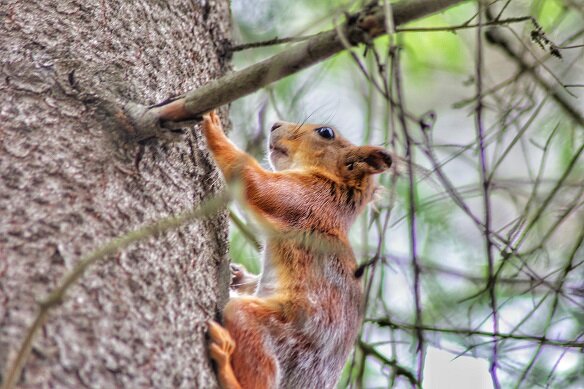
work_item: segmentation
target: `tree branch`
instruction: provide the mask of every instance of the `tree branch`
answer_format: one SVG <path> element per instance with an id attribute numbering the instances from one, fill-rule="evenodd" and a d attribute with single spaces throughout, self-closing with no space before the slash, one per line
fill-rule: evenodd
<path id="1" fill-rule="evenodd" d="M 576 340 L 564 339 L 549 339 L 544 336 L 525 335 L 521 335 L 499 332 L 496 333 L 487 331 L 460 328 L 424 326 L 417 326 L 413 324 L 393 322 L 387 318 L 382 318 L 378 319 L 365 319 L 365 322 L 374 323 L 381 327 L 388 327 L 411 331 L 416 331 L 421 330 L 427 332 L 433 332 L 457 335 L 466 336 L 478 336 L 489 337 L 495 339 L 510 339 L 519 341 L 536 342 L 555 347 L 570 348 L 574 348 L 579 349 L 584 347 L 584 342 Z"/>
<path id="2" fill-rule="evenodd" d="M 540 87 L 558 104 L 561 109 L 577 123 L 580 127 L 584 127 L 584 117 L 578 109 L 572 105 L 572 103 L 557 90 L 557 88 L 537 73 L 535 67 L 537 64 L 531 65 L 525 60 L 517 49 L 513 48 L 511 44 L 499 29 L 494 28 L 486 32 L 486 39 L 492 44 L 499 47 L 509 58 L 516 62 L 522 72 L 527 72 Z M 560 84 L 564 89 L 567 86 L 560 82 Z"/>
<path id="3" fill-rule="evenodd" d="M 358 345 L 366 355 L 370 355 L 374 357 L 384 364 L 390 366 L 394 369 L 396 374 L 406 377 L 412 386 L 416 388 L 420 388 L 421 386 L 415 375 L 406 368 L 397 363 L 396 359 L 390 359 L 386 357 L 381 353 L 377 351 L 374 347 L 366 343 L 359 341 Z"/>
<path id="4" fill-rule="evenodd" d="M 198 89 L 189 92 L 167 103 L 151 107 L 150 111 L 156 114 L 161 122 L 169 121 L 178 122 L 197 119 L 204 113 L 254 92 L 269 84 L 320 62 L 345 49 L 337 31 L 334 27 L 330 31 L 323 32 L 270 58 L 241 70 L 226 75 Z M 385 13 L 382 5 L 373 4 L 352 15 L 348 15 L 347 21 L 340 27 L 344 35 L 353 46 L 366 42 L 385 33 Z M 465 0 L 403 0 L 392 6 L 394 25 L 400 25 L 445 9 Z"/>

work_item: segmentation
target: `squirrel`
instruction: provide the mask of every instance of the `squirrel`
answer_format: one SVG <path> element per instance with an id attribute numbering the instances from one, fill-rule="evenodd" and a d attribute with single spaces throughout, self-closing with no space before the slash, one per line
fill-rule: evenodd
<path id="1" fill-rule="evenodd" d="M 230 298 L 223 311 L 223 325 L 210 319 L 207 323 L 210 337 L 209 352 L 216 364 L 219 384 L 223 389 L 254 388 L 335 388 L 346 359 L 356 339 L 362 319 L 363 292 L 361 282 L 355 274 L 357 263 L 348 239 L 349 227 L 372 198 L 375 188 L 373 175 L 384 172 L 392 165 L 392 157 L 384 148 L 375 146 L 355 146 L 330 126 L 276 122 L 271 128 L 269 136 L 269 160 L 273 171 L 266 170 L 252 157 L 235 146 L 224 134 L 218 114 L 212 112 L 203 116 L 202 128 L 209 148 L 219 168 L 228 182 L 239 181 L 242 193 L 241 200 L 266 234 L 262 274 L 256 278 L 237 265 L 232 267 L 232 287 L 240 293 Z"/>

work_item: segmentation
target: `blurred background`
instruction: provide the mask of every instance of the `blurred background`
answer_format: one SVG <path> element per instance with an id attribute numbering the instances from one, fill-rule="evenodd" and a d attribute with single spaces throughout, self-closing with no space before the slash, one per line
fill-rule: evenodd
<path id="1" fill-rule="evenodd" d="M 368 291 L 365 325 L 338 386 L 344 388 L 413 387 L 423 379 L 424 388 L 481 388 L 584 387 L 584 288 L 583 281 L 584 197 L 584 135 L 584 2 L 580 0 L 497 0 L 486 2 L 480 14 L 477 1 L 470 1 L 433 16 L 400 27 L 401 31 L 341 54 L 231 104 L 231 138 L 265 165 L 266 136 L 273 121 L 309 122 L 333 125 L 355 144 L 383 145 L 396 155 L 395 169 L 381 177 L 377 199 L 355 224 L 350 235 L 359 264 L 368 264 L 362 280 Z M 232 0 L 235 45 L 288 37 L 303 37 L 333 28 L 366 4 L 360 1 L 336 1 Z M 260 253 L 254 240 L 262 240 L 242 209 L 232 206 L 231 259 L 258 273 Z M 241 69 L 281 51 L 293 43 L 248 48 L 235 46 L 234 69 Z"/>

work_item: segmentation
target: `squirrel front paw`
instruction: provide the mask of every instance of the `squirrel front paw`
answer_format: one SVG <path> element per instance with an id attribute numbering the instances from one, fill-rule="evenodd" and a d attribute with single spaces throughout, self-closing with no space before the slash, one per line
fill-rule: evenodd
<path id="1" fill-rule="evenodd" d="M 231 290 L 241 294 L 252 294 L 256 290 L 259 279 L 259 277 L 253 274 L 248 272 L 244 265 L 231 263 L 230 266 L 231 277 L 230 286 Z"/>
<path id="2" fill-rule="evenodd" d="M 221 121 L 216 111 L 212 111 L 203 115 L 203 130 L 208 133 L 209 132 L 223 132 Z"/>

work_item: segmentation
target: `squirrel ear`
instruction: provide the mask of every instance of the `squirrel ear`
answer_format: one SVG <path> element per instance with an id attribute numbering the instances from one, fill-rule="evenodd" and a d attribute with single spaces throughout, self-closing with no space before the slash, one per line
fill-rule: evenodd
<path id="1" fill-rule="evenodd" d="M 347 172 L 351 174 L 376 174 L 381 173 L 389 169 L 392 164 L 392 158 L 388 151 L 381 147 L 373 146 L 359 146 L 348 152 L 344 162 L 344 166 Z"/>
<path id="2" fill-rule="evenodd" d="M 388 151 L 383 148 L 379 147 L 372 147 L 367 154 L 364 160 L 364 162 L 368 164 L 372 170 L 371 173 L 372 174 L 382 173 L 391 167 L 392 163 L 392 158 Z"/>

